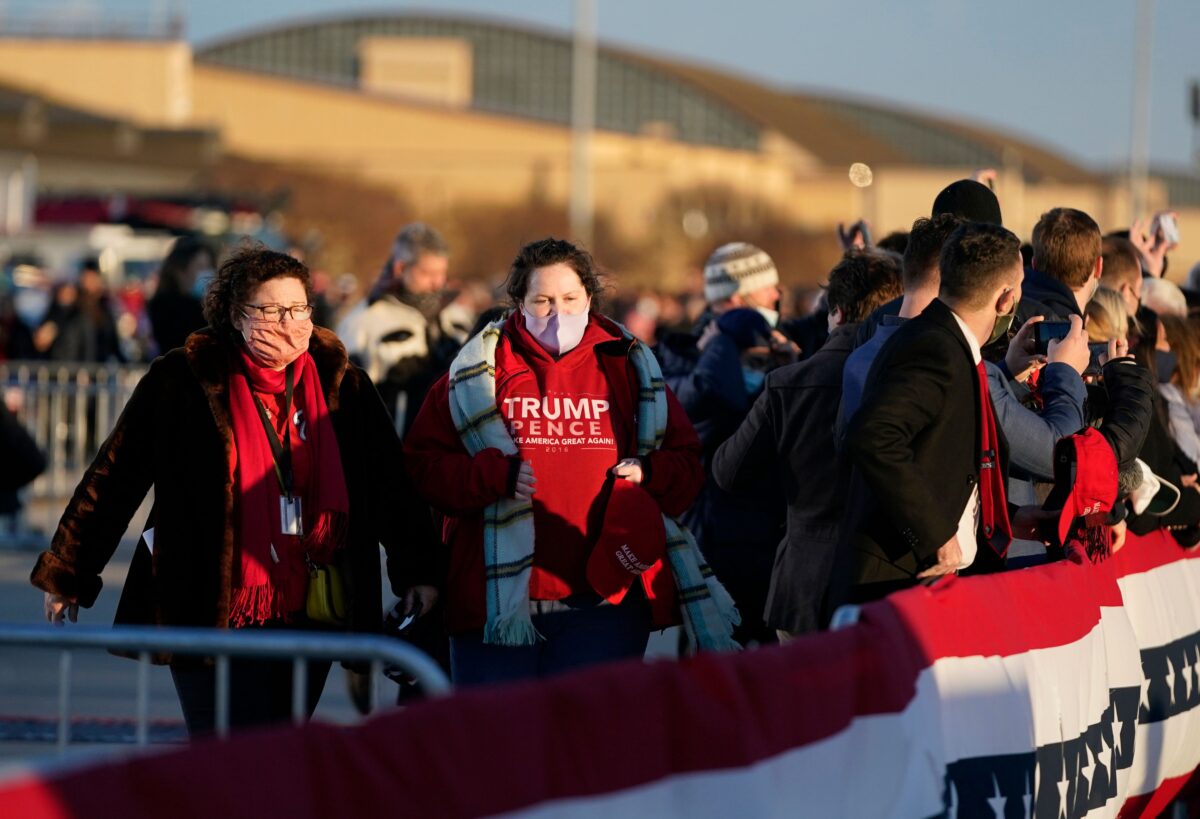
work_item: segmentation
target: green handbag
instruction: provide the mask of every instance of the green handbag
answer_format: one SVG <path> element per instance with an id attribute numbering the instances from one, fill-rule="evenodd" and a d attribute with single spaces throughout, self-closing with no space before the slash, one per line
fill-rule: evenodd
<path id="1" fill-rule="evenodd" d="M 318 564 L 308 560 L 309 580 L 305 608 L 307 617 L 312 621 L 331 625 L 344 625 L 347 619 L 346 594 L 341 570 L 335 564 Z"/>

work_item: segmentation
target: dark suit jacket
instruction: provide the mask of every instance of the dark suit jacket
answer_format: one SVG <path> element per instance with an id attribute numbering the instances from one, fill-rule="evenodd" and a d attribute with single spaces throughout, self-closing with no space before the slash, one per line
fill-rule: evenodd
<path id="1" fill-rule="evenodd" d="M 969 346 L 948 306 L 936 299 L 922 314 L 901 326 L 882 348 L 870 371 L 861 407 L 850 423 L 845 445 L 854 469 L 831 603 L 868 599 L 912 583 L 917 573 L 936 563 L 936 551 L 955 534 L 966 503 L 978 484 L 981 416 L 977 372 Z M 1001 569 L 1002 562 L 981 538 L 973 571 Z M 1000 431 L 998 459 L 1004 480 L 1007 473 L 1007 446 Z M 874 583 L 879 594 L 862 593 Z"/>
<path id="2" fill-rule="evenodd" d="M 764 618 L 770 626 L 796 633 L 816 630 L 821 607 L 829 582 L 845 499 L 845 474 L 838 467 L 833 428 L 840 402 L 844 364 L 853 347 L 857 324 L 836 327 L 825 345 L 806 361 L 777 369 L 767 376 L 765 389 L 738 430 L 716 451 L 712 468 L 717 485 L 730 492 L 760 492 L 761 480 L 771 480 L 781 487 L 787 502 L 787 534 L 775 555 Z"/>

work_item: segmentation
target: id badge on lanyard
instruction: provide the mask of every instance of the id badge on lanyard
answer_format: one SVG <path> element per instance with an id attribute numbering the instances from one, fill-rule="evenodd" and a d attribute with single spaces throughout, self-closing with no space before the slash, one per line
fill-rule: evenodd
<path id="1" fill-rule="evenodd" d="M 281 495 L 279 499 L 280 505 L 280 525 L 282 534 L 300 537 L 304 536 L 302 519 L 302 497 Z"/>
<path id="2" fill-rule="evenodd" d="M 256 397 L 255 401 L 272 453 L 276 476 L 279 483 L 280 528 L 281 534 L 299 537 L 304 535 L 301 497 L 294 494 L 294 476 L 291 458 L 290 441 L 290 427 L 285 423 L 284 440 L 280 441 L 272 427 L 265 408 Z M 293 370 L 289 364 L 286 379 L 286 387 L 283 416 L 286 420 L 290 408 L 293 390 Z"/>

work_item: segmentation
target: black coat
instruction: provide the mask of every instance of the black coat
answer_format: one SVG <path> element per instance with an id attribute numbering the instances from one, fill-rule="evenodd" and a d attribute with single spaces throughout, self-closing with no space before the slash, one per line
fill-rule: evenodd
<path id="1" fill-rule="evenodd" d="M 697 345 L 697 336 L 690 334 L 669 334 L 655 348 L 666 384 L 675 394 L 693 424 L 702 447 L 701 457 L 706 471 L 705 487 L 681 520 L 686 524 L 710 562 L 725 563 L 740 561 L 746 566 L 746 574 L 763 577 L 763 589 L 784 526 L 783 497 L 774 482 L 764 475 L 751 493 L 729 494 L 712 480 L 712 464 L 715 452 L 738 428 L 750 411 L 754 396 L 749 395 L 745 384 L 739 350 L 731 337 L 718 333 L 701 352 Z M 727 561 L 721 551 L 734 551 Z M 750 567 L 750 563 L 763 567 L 761 573 Z"/>
<path id="2" fill-rule="evenodd" d="M 719 486 L 732 493 L 751 490 L 766 477 L 782 487 L 787 506 L 786 537 L 776 553 L 765 614 L 767 624 L 796 634 L 817 629 L 820 608 L 828 586 L 843 513 L 846 473 L 837 464 L 833 429 L 840 402 L 844 364 L 853 348 L 857 324 L 836 327 L 826 344 L 808 360 L 773 371 L 767 377 L 766 386 L 741 426 L 717 451 L 713 461 L 713 475 Z"/>
<path id="3" fill-rule="evenodd" d="M 1045 311 L 1041 313 L 1047 321 L 1068 321 L 1072 315 L 1083 317 L 1074 293 L 1064 284 L 1039 271 L 1026 268 L 1022 285 L 1023 299 L 1027 297 L 1037 301 L 1045 306 Z"/>
<path id="4" fill-rule="evenodd" d="M 919 316 L 903 324 L 883 346 L 872 367 L 859 410 L 850 422 L 845 446 L 854 469 L 831 603 L 869 598 L 912 583 L 917 573 L 937 563 L 937 550 L 956 533 L 960 517 L 979 481 L 980 425 L 981 413 L 977 370 L 969 346 L 949 307 L 937 299 Z M 973 572 L 1002 569 L 1001 562 L 981 536 Z M 999 428 L 998 459 L 1004 484 L 1007 476 L 1007 445 Z M 864 590 L 873 583 L 874 592 Z"/>
<path id="5" fill-rule="evenodd" d="M 996 349 L 1002 358 L 1010 339 L 1031 317 L 1042 316 L 1048 319 L 1052 318 L 1052 310 L 1024 291 L 1017 307 L 1014 321 L 1007 337 L 1003 337 L 987 349 Z M 859 326 L 855 347 L 861 346 L 873 336 L 885 316 L 898 316 L 904 300 L 901 296 L 877 308 L 868 315 Z M 997 360 L 989 355 L 984 355 L 990 360 Z"/>
<path id="6" fill-rule="evenodd" d="M 1168 423 L 1164 421 L 1165 409 L 1161 405 L 1163 400 L 1155 390 L 1153 399 L 1156 408 L 1149 413 L 1147 434 L 1138 457 L 1158 476 L 1180 490 L 1180 501 L 1171 512 L 1163 516 L 1130 514 L 1128 519 L 1129 529 L 1136 534 L 1143 535 L 1162 527 L 1169 527 L 1177 539 L 1186 546 L 1193 546 L 1200 538 L 1200 493 L 1182 483 L 1182 474 L 1195 474 L 1196 465 L 1190 462 L 1175 443 L 1169 431 Z"/>
<path id="7" fill-rule="evenodd" d="M 38 559 L 31 581 L 43 590 L 78 599 L 80 606 L 91 607 L 101 589 L 101 573 L 150 487 L 156 494 L 146 526 L 155 528 L 154 555 L 139 547 L 135 552 L 116 613 L 116 624 L 225 627 L 228 623 L 236 552 L 235 486 L 230 465 L 235 446 L 228 393 L 230 357 L 228 344 L 209 331 L 193 334 L 183 346 L 156 360 L 136 388 L 114 429 L 84 475 L 62 517 L 50 547 Z M 348 364 L 344 349 L 333 333 L 316 328 L 310 346 L 337 438 L 350 506 L 348 542 L 341 561 L 350 595 L 350 630 L 375 631 L 383 623 L 379 544 L 386 547 L 392 590 L 439 580 L 438 545 L 429 509 L 413 492 L 404 471 L 403 451 L 386 411 L 366 374 Z"/>

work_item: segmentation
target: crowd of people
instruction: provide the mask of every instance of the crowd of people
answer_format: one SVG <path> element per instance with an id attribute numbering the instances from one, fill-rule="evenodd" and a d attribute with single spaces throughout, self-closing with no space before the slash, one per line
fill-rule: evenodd
<path id="1" fill-rule="evenodd" d="M 388 586 L 399 601 L 387 623 L 440 660 L 460 687 L 547 676 L 599 662 L 643 656 L 650 631 L 680 624 L 684 652 L 771 644 L 828 627 L 838 611 L 944 575 L 1000 572 L 1058 559 L 1099 563 L 1139 534 L 1167 528 L 1184 549 L 1200 543 L 1200 330 L 1188 307 L 1198 299 L 1163 277 L 1171 244 L 1158 221 L 1107 234 L 1086 213 L 1058 207 L 1040 216 L 1026 247 L 1003 222 L 1001 204 L 987 185 L 964 179 L 949 185 L 910 228 L 873 246 L 861 225 L 842 233 L 845 249 L 808 315 L 781 315 L 781 279 L 767 251 L 740 241 L 716 248 L 703 269 L 703 298 L 606 304 L 610 288 L 586 249 L 556 238 L 529 243 L 513 260 L 499 305 L 449 291 L 450 247 L 425 223 L 404 226 L 362 304 L 323 318 L 308 267 L 291 255 L 246 245 L 217 260 L 211 250 L 179 240 L 147 310 L 160 351 L 77 490 L 32 574 L 52 623 L 75 618 L 100 592 L 100 574 L 149 488 L 155 500 L 117 610 L 117 623 L 378 631 L 384 622 L 378 544 L 385 548 Z M 291 663 L 235 661 L 231 692 L 234 726 L 284 719 L 292 712 Z M 190 732 L 212 731 L 213 667 L 162 656 L 170 665 Z M 317 666 L 306 705 L 311 714 L 329 669 Z"/>

